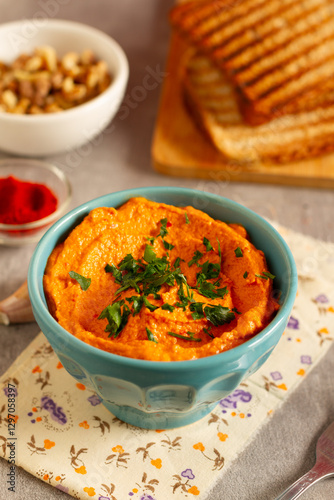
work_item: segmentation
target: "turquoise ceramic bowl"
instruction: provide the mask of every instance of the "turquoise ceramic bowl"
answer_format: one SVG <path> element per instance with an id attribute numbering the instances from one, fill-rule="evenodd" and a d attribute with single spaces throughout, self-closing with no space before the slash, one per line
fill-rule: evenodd
<path id="1" fill-rule="evenodd" d="M 290 251 L 283 239 L 271 225 L 255 213 L 235 202 L 216 195 L 189 189 L 169 187 L 148 187 L 133 189 L 106 195 L 88 202 L 71 211 L 51 227 L 41 240 L 35 250 L 29 267 L 28 280 L 29 293 L 36 320 L 67 371 L 76 379 L 97 393 L 106 407 L 118 418 L 132 425 L 152 429 L 164 429 L 182 426 L 198 420 L 211 411 L 220 400 L 234 391 L 241 381 L 256 371 L 266 360 L 279 340 L 286 326 L 295 298 L 297 286 L 297 276 L 295 264 Z M 276 275 L 274 287 L 281 292 L 281 307 L 274 319 L 264 330 L 242 345 L 217 355 L 196 360 L 173 362 L 159 362 L 133 359 L 111 354 L 93 347 L 79 340 L 62 328 L 49 313 L 43 291 L 43 275 L 48 257 L 57 243 L 65 239 L 69 233 L 92 209 L 102 206 L 118 207 L 134 196 L 142 196 L 152 200 L 178 206 L 191 205 L 206 212 L 215 219 L 242 224 L 247 230 L 255 246 L 264 251 L 271 272 Z"/>

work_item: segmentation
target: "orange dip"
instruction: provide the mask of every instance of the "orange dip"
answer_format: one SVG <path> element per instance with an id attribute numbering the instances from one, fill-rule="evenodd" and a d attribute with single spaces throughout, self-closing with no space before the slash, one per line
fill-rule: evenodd
<path id="1" fill-rule="evenodd" d="M 213 355 L 232 348 L 244 342 L 268 325 L 279 305 L 272 297 L 272 276 L 268 271 L 263 252 L 256 249 L 248 239 L 246 231 L 242 226 L 215 220 L 206 214 L 192 207 L 180 208 L 150 201 L 143 198 L 133 198 L 119 208 L 98 208 L 93 210 L 50 255 L 45 271 L 44 288 L 50 312 L 62 327 L 86 343 L 109 352 L 128 357 L 159 361 L 189 360 Z"/>

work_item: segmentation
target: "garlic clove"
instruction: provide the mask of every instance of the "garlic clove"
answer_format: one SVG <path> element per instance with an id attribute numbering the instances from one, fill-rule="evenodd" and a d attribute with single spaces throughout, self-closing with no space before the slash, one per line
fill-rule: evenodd
<path id="1" fill-rule="evenodd" d="M 0 324 L 8 325 L 11 323 L 22 323 L 35 321 L 31 306 L 28 292 L 27 281 L 25 281 L 14 293 L 5 299 L 0 302 Z"/>

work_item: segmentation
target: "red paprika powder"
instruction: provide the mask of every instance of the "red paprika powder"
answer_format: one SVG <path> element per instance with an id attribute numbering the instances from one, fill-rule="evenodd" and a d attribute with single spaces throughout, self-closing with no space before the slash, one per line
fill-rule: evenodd
<path id="1" fill-rule="evenodd" d="M 4 178 L 0 178 L 0 223 L 9 224 L 22 224 L 32 222 L 43 218 L 51 214 L 56 210 L 58 203 L 57 199 L 53 192 L 45 185 L 21 180 L 11 176 Z"/>

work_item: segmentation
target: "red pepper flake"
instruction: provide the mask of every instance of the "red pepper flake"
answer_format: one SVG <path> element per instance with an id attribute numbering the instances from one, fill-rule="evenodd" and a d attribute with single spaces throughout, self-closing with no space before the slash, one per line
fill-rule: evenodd
<path id="1" fill-rule="evenodd" d="M 11 176 L 4 178 L 0 178 L 0 223 L 9 224 L 23 224 L 39 220 L 51 214 L 56 210 L 58 203 L 57 199 L 53 192 L 45 185 L 21 180 Z"/>
<path id="2" fill-rule="evenodd" d="M 172 223 L 168 221 L 167 220 L 166 226 L 167 228 L 172 226 Z"/>

